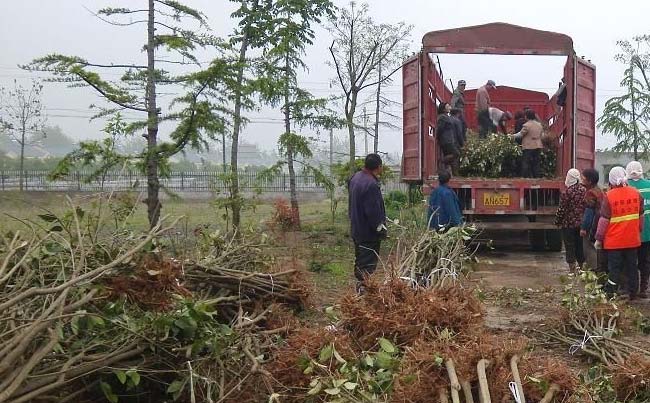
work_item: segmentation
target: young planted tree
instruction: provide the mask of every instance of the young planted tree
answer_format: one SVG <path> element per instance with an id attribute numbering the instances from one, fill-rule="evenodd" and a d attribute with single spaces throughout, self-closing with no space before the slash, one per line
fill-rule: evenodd
<path id="1" fill-rule="evenodd" d="M 296 163 L 301 164 L 306 170 L 319 171 L 310 165 L 306 164 L 304 160 L 312 157 L 309 141 L 306 137 L 297 133 L 295 126 L 327 126 L 335 123 L 326 113 L 327 99 L 315 99 L 309 92 L 301 88 L 298 83 L 298 72 L 308 68 L 303 60 L 306 46 L 312 45 L 314 36 L 314 25 L 320 22 L 321 18 L 333 15 L 334 6 L 330 0 L 303 0 L 291 1 L 283 0 L 275 3 L 273 9 L 274 16 L 272 33 L 269 37 L 273 46 L 265 53 L 266 69 L 269 79 L 263 95 L 266 101 L 275 106 L 281 105 L 284 119 L 284 131 L 279 140 L 279 151 L 284 160 L 275 165 L 271 170 L 276 173 L 286 164 L 289 175 L 290 199 L 294 223 L 299 227 L 300 221 L 296 173 Z M 324 175 L 318 172 L 316 177 L 324 179 Z"/>
<path id="2" fill-rule="evenodd" d="M 346 122 L 348 130 L 350 154 L 349 159 L 350 174 L 354 173 L 354 163 L 356 156 L 355 118 L 359 100 L 359 95 L 363 90 L 388 81 L 400 66 L 394 67 L 392 71 L 383 70 L 380 76 L 379 71 L 380 66 L 387 67 L 387 59 L 397 56 L 396 52 L 402 52 L 403 45 L 413 27 L 401 22 L 395 25 L 385 24 L 376 24 L 368 14 L 368 5 L 364 3 L 359 7 L 355 2 L 351 2 L 349 8 L 341 9 L 336 18 L 332 20 L 329 29 L 334 38 L 329 49 L 332 57 L 332 65 L 336 71 L 336 81 L 343 93 L 342 97 Z"/>
<path id="3" fill-rule="evenodd" d="M 46 118 L 44 109 L 41 98 L 43 87 L 41 83 L 36 81 L 32 82 L 31 87 L 26 88 L 14 81 L 14 87 L 9 89 L 5 88 L 0 89 L 0 125 L 3 130 L 3 134 L 7 135 L 20 146 L 19 175 L 19 188 L 21 192 L 24 190 L 24 171 L 25 149 L 28 146 L 33 145 L 45 137 L 45 128 Z"/>
<path id="4" fill-rule="evenodd" d="M 229 184 L 229 195 L 226 208 L 232 210 L 232 222 L 235 229 L 239 228 L 241 224 L 241 212 L 244 204 L 244 200 L 240 193 L 238 158 L 239 152 L 239 141 L 242 129 L 246 121 L 243 116 L 244 110 L 251 110 L 255 105 L 254 95 L 258 92 L 258 87 L 254 72 L 256 61 L 249 57 L 249 51 L 256 49 L 264 49 L 268 46 L 267 42 L 270 26 L 272 2 L 264 0 L 230 0 L 239 4 L 238 8 L 231 16 L 239 19 L 238 25 L 230 38 L 229 46 L 235 53 L 233 58 L 229 53 L 225 56 L 234 68 L 234 76 L 224 81 L 226 88 L 227 97 L 233 106 L 230 158 L 230 175 L 226 178 Z"/>
<path id="5" fill-rule="evenodd" d="M 617 152 L 633 152 L 635 160 L 642 156 L 648 159 L 650 148 L 650 53 L 648 53 L 650 37 L 646 36 L 634 37 L 632 41 L 619 41 L 622 52 L 614 58 L 627 66 L 624 72 L 620 85 L 625 91 L 623 95 L 611 98 L 606 102 L 603 113 L 598 122 L 598 126 L 604 134 L 612 134 L 617 138 L 617 143 L 613 150 Z"/>
<path id="6" fill-rule="evenodd" d="M 128 132 L 132 135 L 138 131 L 145 130 L 146 147 L 137 158 L 138 165 L 147 176 L 147 210 L 149 223 L 152 228 L 158 223 L 161 207 L 159 178 L 168 158 L 189 145 L 197 147 L 204 143 L 201 138 L 201 121 L 207 121 L 206 101 L 201 101 L 201 96 L 207 85 L 204 81 L 215 78 L 210 75 L 197 76 L 193 74 L 175 75 L 157 66 L 167 63 L 179 64 L 198 63 L 193 53 L 196 48 L 214 44 L 214 38 L 200 32 L 207 27 L 204 14 L 175 0 L 142 0 L 141 7 L 136 9 L 118 8 L 106 8 L 98 11 L 97 17 L 110 24 L 118 26 L 143 25 L 145 60 L 141 63 L 90 62 L 80 57 L 52 54 L 35 60 L 23 68 L 31 70 L 52 72 L 55 76 L 54 80 L 92 88 L 109 104 L 96 115 L 100 117 L 124 110 L 142 114 L 143 120 L 128 126 Z M 188 94 L 177 99 L 176 104 L 185 106 L 181 111 L 163 114 L 158 101 L 158 85 L 183 84 L 194 85 Z M 161 142 L 159 136 L 159 125 L 162 120 L 175 120 L 180 122 L 177 129 L 171 133 L 172 143 Z M 98 71 L 119 70 L 123 73 L 118 81 L 106 81 Z M 180 56 L 180 60 L 162 59 L 162 55 L 171 53 Z M 187 26 L 195 26 L 196 30 L 189 30 Z M 65 167 L 58 172 L 65 173 Z"/>

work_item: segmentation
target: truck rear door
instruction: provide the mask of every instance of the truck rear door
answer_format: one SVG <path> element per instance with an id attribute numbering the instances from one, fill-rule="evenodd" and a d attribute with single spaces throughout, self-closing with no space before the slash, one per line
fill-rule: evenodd
<path id="1" fill-rule="evenodd" d="M 575 138 L 576 140 L 574 161 L 575 167 L 581 170 L 594 167 L 595 157 L 595 127 L 596 123 L 595 106 L 596 98 L 595 100 L 596 77 L 595 66 L 588 62 L 580 58 L 576 57 L 575 70 L 575 93 L 574 116 Z"/>
<path id="2" fill-rule="evenodd" d="M 437 114 L 436 109 L 440 101 L 449 101 L 452 93 L 444 86 L 444 81 L 429 54 L 421 52 L 405 62 L 402 68 L 403 82 L 403 147 L 402 180 L 409 182 L 421 182 L 431 179 L 437 172 L 437 162 L 440 158 L 435 135 Z"/>
<path id="3" fill-rule="evenodd" d="M 422 181 L 422 137 L 420 117 L 421 115 L 421 104 L 420 100 L 421 92 L 421 68 L 420 63 L 421 59 L 420 54 L 416 54 L 405 62 L 402 67 L 403 89 L 403 143 L 402 180 L 412 182 Z"/>

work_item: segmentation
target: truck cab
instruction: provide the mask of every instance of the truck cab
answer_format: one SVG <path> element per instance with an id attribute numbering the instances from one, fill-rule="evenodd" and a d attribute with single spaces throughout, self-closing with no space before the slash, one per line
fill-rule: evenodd
<path id="1" fill-rule="evenodd" d="M 594 167 L 595 150 L 595 66 L 576 55 L 571 38 L 565 35 L 502 23 L 492 23 L 483 25 L 429 32 L 423 38 L 421 51 L 407 60 L 402 68 L 403 84 L 403 150 L 401 179 L 414 186 L 420 186 L 426 195 L 437 183 L 437 171 L 441 156 L 436 137 L 437 105 L 441 102 L 450 102 L 452 92 L 436 64 L 438 54 L 540 55 L 566 57 L 564 68 L 555 78 L 563 77 L 566 87 L 566 100 L 561 108 L 555 96 L 523 88 L 501 86 L 491 93 L 492 105 L 503 110 L 517 111 L 527 106 L 535 111 L 553 140 L 557 155 L 555 178 L 474 178 L 454 177 L 449 185 L 458 193 L 465 219 L 485 229 L 510 230 L 528 230 L 533 249 L 561 250 L 559 234 L 553 220 L 564 185 L 564 175 L 571 168 L 585 169 Z M 465 90 L 465 119 L 470 129 L 476 129 L 477 123 L 474 103 L 476 89 Z"/>

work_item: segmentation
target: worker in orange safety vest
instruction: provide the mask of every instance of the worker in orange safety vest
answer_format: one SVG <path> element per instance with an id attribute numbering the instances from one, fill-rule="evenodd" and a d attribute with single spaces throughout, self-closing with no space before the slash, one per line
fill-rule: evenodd
<path id="1" fill-rule="evenodd" d="M 627 185 L 626 170 L 620 166 L 612 168 L 609 174 L 610 189 L 606 194 L 602 203 L 595 244 L 596 249 L 604 248 L 607 253 L 608 261 L 608 282 L 605 288 L 609 294 L 620 294 L 622 298 L 636 299 L 638 290 L 637 251 L 641 244 L 641 232 L 643 228 L 643 213 L 644 209 L 643 200 L 638 190 L 633 187 Z M 625 276 L 627 295 L 622 294 L 619 285 Z"/>

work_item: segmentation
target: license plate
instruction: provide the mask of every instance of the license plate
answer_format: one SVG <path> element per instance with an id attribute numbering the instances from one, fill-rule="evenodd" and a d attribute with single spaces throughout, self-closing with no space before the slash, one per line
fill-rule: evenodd
<path id="1" fill-rule="evenodd" d="M 487 207 L 506 206 L 510 205 L 510 193 L 484 193 L 483 198 L 483 205 Z"/>

